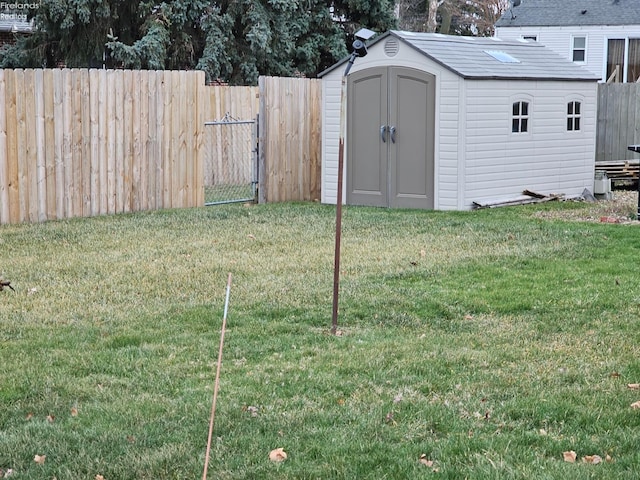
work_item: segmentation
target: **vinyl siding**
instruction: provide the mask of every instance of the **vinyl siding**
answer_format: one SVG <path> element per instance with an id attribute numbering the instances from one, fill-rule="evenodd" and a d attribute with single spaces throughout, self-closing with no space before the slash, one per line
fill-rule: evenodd
<path id="1" fill-rule="evenodd" d="M 600 77 L 602 81 L 606 81 L 606 52 L 608 39 L 619 38 L 640 38 L 640 25 L 632 26 L 574 26 L 552 27 L 496 27 L 495 36 L 505 40 L 512 40 L 519 39 L 526 35 L 537 35 L 538 42 L 553 50 L 557 53 L 570 60 L 572 59 L 572 36 L 586 36 L 586 61 L 577 63 Z"/>
<path id="2" fill-rule="evenodd" d="M 580 195 L 585 188 L 593 189 L 595 150 L 596 106 L 595 102 L 597 85 L 593 83 L 555 82 L 467 81 L 467 108 L 465 162 L 465 193 L 464 208 L 470 208 L 473 202 L 520 195 L 525 188 L 544 193 L 563 193 L 569 195 Z M 530 97 L 529 127 L 528 133 L 511 133 L 512 100 Z M 567 102 L 581 100 L 581 131 L 566 131 Z"/>

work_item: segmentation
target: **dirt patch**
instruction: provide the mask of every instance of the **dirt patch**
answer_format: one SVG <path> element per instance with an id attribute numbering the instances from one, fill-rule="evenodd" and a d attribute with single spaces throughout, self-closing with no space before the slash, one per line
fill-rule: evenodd
<path id="1" fill-rule="evenodd" d="M 536 213 L 535 216 L 541 218 L 608 223 L 633 224 L 640 224 L 636 219 L 636 214 L 638 207 L 638 191 L 617 190 L 612 192 L 612 198 L 609 200 L 599 200 L 591 203 L 585 202 L 584 208 L 576 209 L 559 209 L 551 211 L 541 211 Z"/>

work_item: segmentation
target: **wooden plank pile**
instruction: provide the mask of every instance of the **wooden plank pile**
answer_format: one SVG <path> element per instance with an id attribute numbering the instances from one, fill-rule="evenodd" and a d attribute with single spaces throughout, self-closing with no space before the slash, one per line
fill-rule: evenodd
<path id="1" fill-rule="evenodd" d="M 473 209 L 489 208 L 493 208 L 507 206 L 525 205 L 527 204 L 542 203 L 550 201 L 565 200 L 565 194 L 544 194 L 528 190 L 524 190 L 521 196 L 512 197 L 512 198 L 501 199 L 481 201 L 473 201 Z"/>
<path id="2" fill-rule="evenodd" d="M 595 171 L 603 171 L 612 182 L 612 184 L 632 183 L 638 180 L 640 160 L 634 160 L 604 161 L 596 161 L 595 166 Z"/>

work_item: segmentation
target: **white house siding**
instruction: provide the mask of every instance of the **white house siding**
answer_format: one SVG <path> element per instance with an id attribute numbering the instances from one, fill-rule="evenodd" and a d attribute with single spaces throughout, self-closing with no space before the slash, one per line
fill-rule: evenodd
<path id="1" fill-rule="evenodd" d="M 459 86 L 463 79 L 401 42 L 398 54 L 391 59 L 385 55 L 382 43 L 371 49 L 366 57 L 356 59 L 351 73 L 370 68 L 395 66 L 413 68 L 434 74 L 436 78 L 436 87 L 434 161 L 435 182 L 434 187 L 434 209 L 456 209 L 458 204 L 459 160 L 458 150 L 459 146 L 459 118 L 460 111 L 458 102 Z M 340 127 L 341 80 L 346 64 L 342 64 L 322 77 L 323 83 L 322 191 L 320 200 L 324 203 L 336 204 L 337 195 L 338 150 Z M 346 176 L 343 186 L 343 202 L 346 197 Z M 346 154 L 348 150 L 345 144 L 345 176 L 347 161 Z"/>
<path id="2" fill-rule="evenodd" d="M 607 43 L 609 39 L 640 38 L 640 26 L 626 25 L 628 26 L 577 26 L 545 27 L 536 26 L 520 27 L 496 27 L 495 36 L 505 40 L 515 40 L 531 35 L 536 35 L 539 42 L 566 58 L 572 61 L 573 36 L 586 36 L 586 62 L 575 62 L 583 66 L 596 75 L 600 76 L 602 80 L 606 81 L 606 65 Z"/>
<path id="3" fill-rule="evenodd" d="M 596 82 L 518 81 L 506 81 L 466 80 L 466 134 L 464 155 L 464 203 L 460 208 L 470 208 L 473 201 L 483 201 L 519 195 L 526 189 L 547 193 L 563 193 L 569 195 L 580 195 L 585 188 L 593 189 L 594 171 L 596 115 Z M 515 134 L 511 132 L 512 116 L 512 103 L 519 99 L 529 100 L 529 132 Z M 567 131 L 567 103 L 573 100 L 581 101 L 582 110 L 580 131 Z"/>

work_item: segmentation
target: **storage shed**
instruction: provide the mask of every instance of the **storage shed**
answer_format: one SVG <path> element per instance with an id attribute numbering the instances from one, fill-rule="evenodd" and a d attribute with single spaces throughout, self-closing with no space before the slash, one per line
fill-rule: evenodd
<path id="1" fill-rule="evenodd" d="M 434 34 L 391 31 L 375 39 L 368 47 L 368 55 L 356 60 L 348 79 L 343 200 L 346 204 L 448 210 L 469 210 L 474 203 L 518 196 L 526 189 L 548 194 L 580 195 L 586 187 L 593 191 L 594 181 L 597 95 L 598 77 L 538 43 L 524 40 L 506 41 L 494 38 L 458 37 Z M 323 87 L 322 202 L 336 203 L 340 118 L 341 83 L 346 59 L 322 73 Z"/>

